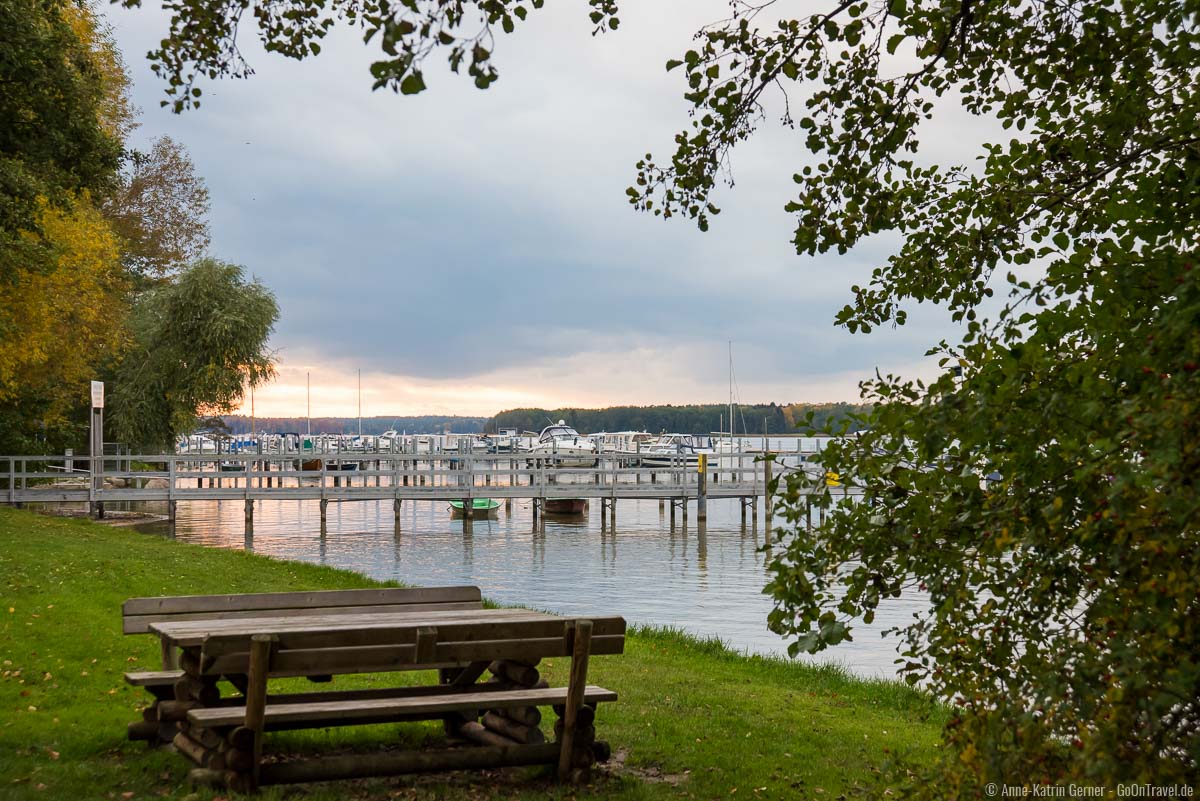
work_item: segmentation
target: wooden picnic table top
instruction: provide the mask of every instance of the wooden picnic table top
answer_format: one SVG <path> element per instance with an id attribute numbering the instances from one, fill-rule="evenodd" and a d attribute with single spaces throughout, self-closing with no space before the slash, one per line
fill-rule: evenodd
<path id="1" fill-rule="evenodd" d="M 192 648 L 202 646 L 206 637 L 307 632 L 333 632 L 344 630 L 380 629 L 497 622 L 519 622 L 575 618 L 548 613 L 517 609 L 476 609 L 470 610 L 395 612 L 377 612 L 357 614 L 319 614 L 282 617 L 275 616 L 224 618 L 219 617 L 150 623 L 149 629 L 174 646 Z"/>

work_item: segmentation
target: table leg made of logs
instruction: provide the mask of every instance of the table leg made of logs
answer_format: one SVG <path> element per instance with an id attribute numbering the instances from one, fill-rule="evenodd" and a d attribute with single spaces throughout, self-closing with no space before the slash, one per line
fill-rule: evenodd
<path id="1" fill-rule="evenodd" d="M 542 713 L 536 706 L 488 709 L 462 714 L 446 721 L 447 734 L 483 745 L 507 747 L 545 743 L 545 736 L 541 728 Z M 599 761 L 607 761 L 612 752 L 607 742 L 596 741 L 594 723 L 595 705 L 583 705 L 577 713 L 570 765 L 578 773 L 571 778 L 577 781 L 583 779 L 592 765 Z M 491 662 L 487 669 L 491 676 L 486 684 L 507 689 L 532 689 L 549 687 L 536 668 L 540 660 L 524 662 L 509 659 Z M 554 731 L 556 742 L 563 740 L 565 706 L 558 705 L 554 707 L 557 716 Z"/>
<path id="2" fill-rule="evenodd" d="M 174 686 L 170 684 L 144 685 L 145 690 L 150 693 L 153 699 L 150 704 L 141 710 L 142 719 L 129 724 L 127 735 L 130 740 L 147 742 L 152 746 L 164 745 L 172 742 L 177 729 L 174 721 L 163 716 L 174 703 Z"/>

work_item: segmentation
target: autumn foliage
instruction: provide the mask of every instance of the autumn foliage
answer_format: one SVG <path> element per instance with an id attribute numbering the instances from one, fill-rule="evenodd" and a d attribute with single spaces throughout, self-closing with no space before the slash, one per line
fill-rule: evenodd
<path id="1" fill-rule="evenodd" d="M 40 3 L 0 0 L 0 24 L 6 54 L 0 60 L 0 453 L 29 453 L 81 446 L 85 440 L 89 381 L 103 379 L 121 396 L 119 382 L 155 349 L 140 338 L 137 312 L 163 289 L 181 278 L 208 248 L 208 193 L 182 146 L 163 136 L 145 154 L 129 146 L 137 115 L 129 99 L 130 79 L 106 23 L 90 5 L 58 0 Z M 187 408 L 177 402 L 145 425 L 156 432 L 155 445 L 163 445 L 201 409 L 227 411 L 238 402 L 243 379 L 269 374 L 269 365 L 246 354 L 261 353 L 276 312 L 272 303 L 248 330 L 252 340 L 235 342 L 232 353 L 192 354 L 222 367 L 209 375 L 214 393 L 179 392 L 160 375 L 154 380 L 161 393 L 193 403 Z M 237 310 L 209 304 L 193 322 L 203 328 Z M 162 367 L 178 382 L 187 372 Z M 242 287 L 240 282 L 231 287 L 233 298 Z M 253 376 L 242 369 L 253 362 Z"/>

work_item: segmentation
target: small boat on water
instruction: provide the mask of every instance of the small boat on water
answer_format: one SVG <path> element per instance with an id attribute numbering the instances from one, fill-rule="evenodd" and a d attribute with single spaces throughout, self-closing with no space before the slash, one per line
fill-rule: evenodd
<path id="1" fill-rule="evenodd" d="M 711 449 L 703 447 L 695 436 L 688 434 L 673 434 L 662 434 L 658 439 L 642 446 L 640 452 L 642 465 L 649 467 L 668 467 L 682 465 L 689 467 L 697 466 L 700 454 L 708 454 L 710 458 L 716 455 Z"/>
<path id="2" fill-rule="evenodd" d="M 563 419 L 543 429 L 539 435 L 537 444 L 529 451 L 530 455 L 542 458 L 559 467 L 591 467 L 597 464 L 597 446 L 593 441 L 581 435 L 573 428 L 567 425 Z"/>
<path id="3" fill-rule="evenodd" d="M 586 512 L 588 503 L 586 499 L 566 499 L 556 498 L 554 499 L 546 499 L 543 503 L 543 510 L 546 514 L 567 515 L 581 515 Z"/>
<path id="4" fill-rule="evenodd" d="M 300 463 L 301 470 L 314 472 L 321 471 L 323 464 L 325 470 L 329 472 L 340 471 L 355 471 L 360 469 L 360 463 L 356 461 L 330 460 L 324 460 L 320 458 L 311 458 L 302 460 Z"/>
<path id="5" fill-rule="evenodd" d="M 500 506 L 500 502 L 494 499 L 482 498 L 478 498 L 472 500 L 472 516 L 477 517 L 486 516 L 491 517 L 497 515 Z M 464 503 L 460 500 L 453 500 L 449 502 L 449 507 L 452 517 L 462 517 L 464 514 Z"/>

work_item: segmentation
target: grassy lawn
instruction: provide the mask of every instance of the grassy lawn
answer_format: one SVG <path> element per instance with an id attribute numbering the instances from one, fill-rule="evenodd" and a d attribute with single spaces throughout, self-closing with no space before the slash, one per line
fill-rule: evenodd
<path id="1" fill-rule="evenodd" d="M 666 631 L 632 631 L 625 655 L 592 659 L 590 682 L 618 691 L 621 701 L 600 707 L 596 732 L 621 756 L 585 788 L 551 784 L 538 769 L 401 778 L 267 789 L 262 798 L 363 799 L 601 798 L 606 799 L 833 799 L 878 786 L 880 769 L 898 755 L 917 763 L 932 758 L 940 730 L 940 715 L 923 697 L 896 683 L 855 681 L 839 671 L 735 654 L 718 645 Z M 125 740 L 125 724 L 136 719 L 145 697 L 121 681 L 124 670 L 159 668 L 157 644 L 151 636 L 121 636 L 120 605 L 127 597 L 381 586 L 361 575 L 312 565 L 190 545 L 81 520 L 65 520 L 0 507 L 0 799 L 87 799 L 212 798 L 210 791 L 191 793 L 184 780 L 191 765 L 183 756 Z M 441 739 L 441 724 L 402 724 L 268 735 L 267 752 L 297 753 L 363 749 Z M 550 660 L 543 672 L 554 685 L 565 684 L 566 660 Z M 361 677 L 337 685 L 382 683 L 386 677 Z M 620 598 L 599 613 L 620 614 Z M 404 679 L 430 681 L 431 676 L 409 675 Z"/>

